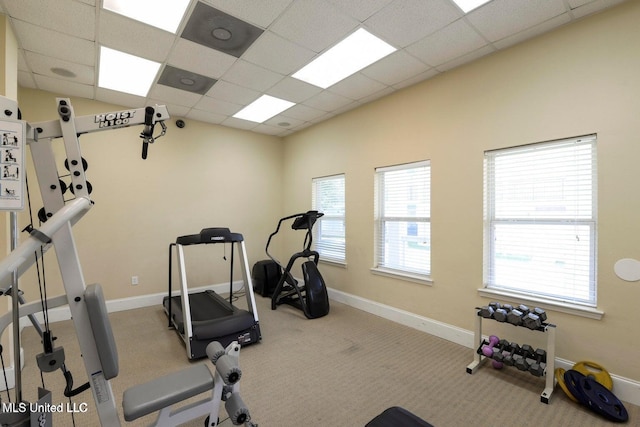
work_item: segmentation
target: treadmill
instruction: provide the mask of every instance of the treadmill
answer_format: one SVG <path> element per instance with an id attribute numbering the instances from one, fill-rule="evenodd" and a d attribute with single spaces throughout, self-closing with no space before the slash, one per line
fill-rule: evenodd
<path id="1" fill-rule="evenodd" d="M 206 356 L 206 346 L 213 341 L 218 341 L 225 349 L 233 340 L 244 346 L 260 341 L 261 335 L 248 262 L 242 234 L 230 232 L 229 228 L 204 228 L 199 234 L 180 236 L 169 247 L 169 278 L 168 295 L 163 298 L 163 306 L 169 320 L 169 327 L 173 327 L 185 342 L 188 359 L 198 359 Z M 184 246 L 218 244 L 231 243 L 230 279 L 229 299 L 227 300 L 211 290 L 189 293 L 188 288 L 185 261 Z M 247 303 L 247 311 L 233 305 L 233 284 L 234 246 L 239 251 L 243 281 L 243 287 Z M 176 254 L 180 285 L 179 295 L 173 295 L 172 276 L 173 253 L 175 248 Z"/>

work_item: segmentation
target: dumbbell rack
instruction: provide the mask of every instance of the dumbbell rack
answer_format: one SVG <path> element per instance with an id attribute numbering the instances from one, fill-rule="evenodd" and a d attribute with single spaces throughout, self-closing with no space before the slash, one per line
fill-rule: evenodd
<path id="1" fill-rule="evenodd" d="M 556 325 L 548 323 L 542 323 L 542 325 L 535 329 L 524 328 L 533 331 L 544 332 L 547 336 L 546 361 L 544 377 L 545 377 L 545 387 L 540 396 L 541 403 L 548 404 L 554 389 L 555 383 L 555 343 Z M 474 340 L 476 344 L 474 347 L 474 360 L 467 366 L 466 371 L 468 374 L 472 374 L 480 368 L 487 357 L 476 351 L 477 347 L 482 345 L 483 341 L 482 330 L 482 322 L 483 318 L 479 309 L 477 309 L 476 322 L 474 336 Z"/>

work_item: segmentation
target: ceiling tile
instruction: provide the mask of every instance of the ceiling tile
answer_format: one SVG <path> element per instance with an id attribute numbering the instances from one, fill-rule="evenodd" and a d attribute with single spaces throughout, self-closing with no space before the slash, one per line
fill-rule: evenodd
<path id="1" fill-rule="evenodd" d="M 230 116 L 238 112 L 243 108 L 243 104 L 229 102 L 207 96 L 205 96 L 200 99 L 200 101 L 193 107 L 198 110 L 210 112 L 222 115 Z"/>
<path id="2" fill-rule="evenodd" d="M 443 64 L 437 66 L 436 68 L 440 71 L 444 72 L 459 66 L 477 59 L 483 56 L 489 55 L 495 51 L 494 47 L 490 45 L 487 45 L 477 50 L 461 56 Z"/>
<path id="3" fill-rule="evenodd" d="M 393 85 L 394 89 L 402 89 L 413 85 L 433 77 L 440 73 L 437 69 L 433 68 L 421 73 Z"/>
<path id="4" fill-rule="evenodd" d="M 317 109 L 329 112 L 342 107 L 349 104 L 353 103 L 353 100 L 327 91 L 323 91 L 304 102 L 304 105 Z"/>
<path id="5" fill-rule="evenodd" d="M 278 128 L 282 131 L 283 129 L 287 129 L 292 127 L 296 127 L 304 123 L 304 120 L 296 119 L 288 116 L 286 111 L 283 113 L 275 116 L 265 121 L 263 124 Z"/>
<path id="6" fill-rule="evenodd" d="M 128 107 L 137 107 L 144 106 L 146 98 L 139 96 L 133 95 L 98 87 L 96 90 L 96 99 L 100 101 L 116 105 Z"/>
<path id="7" fill-rule="evenodd" d="M 184 106 L 192 107 L 200 100 L 201 96 L 193 93 L 177 89 L 167 86 L 158 84 L 154 84 L 150 90 L 148 96 L 149 98 L 160 99 L 170 99 L 173 103 Z"/>
<path id="8" fill-rule="evenodd" d="M 260 96 L 260 92 L 244 87 L 233 84 L 223 80 L 219 80 L 207 94 L 207 96 L 232 103 L 243 105 L 246 105 L 252 102 Z"/>
<path id="9" fill-rule="evenodd" d="M 257 91 L 264 91 L 270 88 L 284 77 L 284 76 L 240 59 L 234 63 L 222 77 L 222 79 L 228 82 L 244 86 Z"/>
<path id="10" fill-rule="evenodd" d="M 185 117 L 187 113 L 191 110 L 191 107 L 182 106 L 157 99 L 150 98 L 146 104 L 151 106 L 156 105 L 165 105 L 171 117 Z"/>
<path id="11" fill-rule="evenodd" d="M 366 27 L 372 30 L 372 32 L 397 48 L 403 48 L 444 27 L 462 16 L 462 12 L 447 0 L 396 0 L 364 22 Z"/>
<path id="12" fill-rule="evenodd" d="M 34 76 L 38 89 L 69 97 L 74 96 L 91 99 L 94 95 L 94 87 L 90 85 L 81 84 L 73 82 L 36 74 Z"/>
<path id="13" fill-rule="evenodd" d="M 484 36 L 492 43 L 532 27 L 556 16 L 563 14 L 566 10 L 563 0 L 494 0 L 484 6 L 471 12 L 467 16 L 468 21 Z"/>
<path id="14" fill-rule="evenodd" d="M 19 1 L 11 1 L 5 2 L 5 6 L 11 17 L 43 27 L 51 29 L 67 34 L 83 38 L 89 40 L 95 40 L 95 8 L 89 5 L 72 0 L 59 0 L 53 1 L 31 0 L 21 0 Z"/>
<path id="15" fill-rule="evenodd" d="M 429 65 L 434 67 L 445 63 L 453 59 L 468 53 L 474 51 L 487 44 L 487 41 L 476 32 L 473 28 L 469 26 L 465 20 L 459 20 L 406 48 L 407 51 Z"/>
<path id="16" fill-rule="evenodd" d="M 351 0 L 347 1 L 341 0 L 327 0 L 349 15 L 361 22 L 363 22 L 368 18 L 380 10 L 393 1 L 394 0 Z"/>
<path id="17" fill-rule="evenodd" d="M 514 35 L 500 40 L 493 43 L 493 45 L 499 49 L 503 49 L 534 37 L 564 24 L 568 23 L 571 19 L 568 13 L 565 13 L 530 28 Z"/>
<path id="18" fill-rule="evenodd" d="M 174 42 L 175 36 L 168 32 L 159 29 L 108 11 L 101 10 L 99 20 L 99 43 L 110 48 L 138 56 L 158 62 L 163 62 L 166 58 Z M 135 39 L 135 43 L 131 42 Z"/>
<path id="19" fill-rule="evenodd" d="M 166 65 L 162 71 L 157 83 L 163 85 L 169 86 L 178 89 L 202 95 L 208 92 L 211 87 L 215 84 L 216 80 L 205 76 L 168 65 Z"/>
<path id="20" fill-rule="evenodd" d="M 32 52 L 25 52 L 25 58 L 30 70 L 37 74 L 65 80 L 74 81 L 78 83 L 92 85 L 95 79 L 95 72 L 94 67 L 70 62 Z M 52 71 L 52 69 L 60 69 L 67 70 L 75 74 L 75 77 L 69 77 L 58 74 Z"/>
<path id="21" fill-rule="evenodd" d="M 245 60 L 258 65 L 266 69 L 285 75 L 290 75 L 304 66 L 315 56 L 315 52 L 283 38 L 270 31 L 265 31 L 247 51 L 242 58 Z"/>
<path id="22" fill-rule="evenodd" d="M 377 92 L 375 92 L 364 97 L 358 100 L 361 104 L 365 104 L 389 95 L 395 91 L 396 90 L 392 87 L 388 87 L 388 86 L 383 89 Z"/>
<path id="23" fill-rule="evenodd" d="M 337 83 L 329 88 L 330 92 L 355 100 L 361 99 L 371 94 L 379 91 L 385 88 L 385 85 L 360 73 L 357 73 Z"/>
<path id="24" fill-rule="evenodd" d="M 186 117 L 193 120 L 196 120 L 208 123 L 220 124 L 229 116 L 225 114 L 218 114 L 208 111 L 199 110 L 194 108 L 187 113 Z"/>
<path id="25" fill-rule="evenodd" d="M 588 15 L 598 12 L 603 9 L 619 4 L 627 0 L 605 0 L 585 1 L 569 0 L 569 3 L 572 9 L 572 13 L 575 18 L 581 18 Z"/>
<path id="26" fill-rule="evenodd" d="M 202 45 L 218 50 L 236 57 L 240 57 L 253 42 L 262 34 L 263 30 L 255 26 L 203 3 L 198 2 L 192 12 L 181 34 L 181 37 Z"/>
<path id="27" fill-rule="evenodd" d="M 230 116 L 221 123 L 222 125 L 245 130 L 251 130 L 257 127 L 259 123 L 249 121 L 235 118 Z"/>
<path id="28" fill-rule="evenodd" d="M 287 117 L 298 119 L 302 121 L 312 121 L 320 118 L 326 115 L 328 112 L 321 110 L 302 104 L 296 104 L 287 110 L 286 113 Z"/>
<path id="29" fill-rule="evenodd" d="M 410 55 L 404 50 L 400 50 L 393 53 L 379 61 L 360 71 L 365 75 L 387 85 L 393 85 L 405 80 L 417 74 L 419 74 L 429 69 L 430 67 L 414 57 Z"/>
<path id="30" fill-rule="evenodd" d="M 274 0 L 264 1 L 242 0 L 228 1 L 230 0 L 204 0 L 204 2 L 218 9 L 245 21 L 252 23 L 266 29 L 294 0 Z"/>
<path id="31" fill-rule="evenodd" d="M 341 13 L 335 6 L 323 0 L 297 0 L 276 20 L 270 29 L 285 38 L 308 48 L 316 52 L 320 52 L 333 45 L 354 30 L 358 26 L 358 21 Z"/>
<path id="32" fill-rule="evenodd" d="M 26 50 L 50 56 L 53 51 L 56 57 L 65 60 L 91 66 L 95 65 L 95 42 L 62 33 L 22 21 L 13 19 L 12 23 L 21 47 Z"/>
<path id="33" fill-rule="evenodd" d="M 216 79 L 220 78 L 237 60 L 235 57 L 203 46 L 184 39 L 179 38 L 167 58 L 167 63 L 171 65 Z"/>
<path id="34" fill-rule="evenodd" d="M 285 77 L 268 90 L 266 93 L 272 96 L 298 103 L 303 101 L 321 92 L 323 89 L 294 78 L 289 77 Z"/>

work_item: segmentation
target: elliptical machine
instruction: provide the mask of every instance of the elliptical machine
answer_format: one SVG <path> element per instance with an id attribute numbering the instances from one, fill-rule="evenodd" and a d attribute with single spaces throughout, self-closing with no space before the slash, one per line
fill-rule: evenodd
<path id="1" fill-rule="evenodd" d="M 281 218 L 276 229 L 269 237 L 265 249 L 267 254 L 279 267 L 281 271 L 280 277 L 271 297 L 271 307 L 274 311 L 278 305 L 287 304 L 299 309 L 310 319 L 322 317 L 328 314 L 330 309 L 328 295 L 325 283 L 317 267 L 319 259 L 319 252 L 311 250 L 312 238 L 312 230 L 315 222 L 325 214 L 312 210 L 305 213 L 300 213 Z M 273 237 L 278 233 L 283 222 L 293 219 L 292 230 L 306 230 L 304 242 L 302 251 L 293 254 L 285 267 L 269 253 L 269 246 Z M 291 272 L 295 262 L 302 258 L 308 259 L 302 263 L 302 269 L 304 285 L 299 284 Z"/>

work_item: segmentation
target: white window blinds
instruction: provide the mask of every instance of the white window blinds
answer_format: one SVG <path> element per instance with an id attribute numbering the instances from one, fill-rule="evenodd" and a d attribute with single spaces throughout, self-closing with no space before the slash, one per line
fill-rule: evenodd
<path id="1" fill-rule="evenodd" d="M 596 306 L 596 234 L 597 230 L 596 199 L 596 135 L 582 137 L 486 152 L 485 157 L 485 281 L 487 287 L 513 291 L 555 300 Z"/>
<path id="2" fill-rule="evenodd" d="M 320 255 L 320 259 L 330 261 L 343 263 L 346 261 L 345 248 L 345 174 L 331 176 L 312 179 L 312 208 L 325 214 L 317 222 L 314 229 L 314 238 L 315 248 Z"/>
<path id="3" fill-rule="evenodd" d="M 431 246 L 430 237 L 430 164 L 427 160 L 420 162 L 376 169 L 375 200 L 376 211 L 375 220 L 376 229 L 375 238 L 376 268 L 427 277 L 431 272 L 430 265 Z"/>

